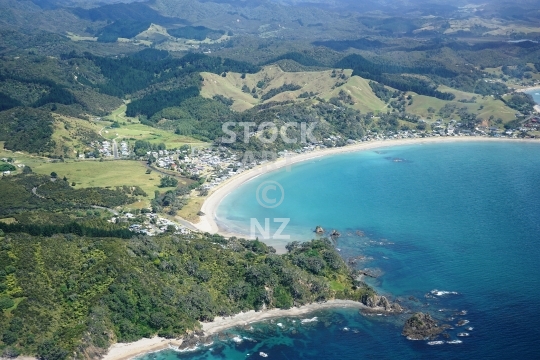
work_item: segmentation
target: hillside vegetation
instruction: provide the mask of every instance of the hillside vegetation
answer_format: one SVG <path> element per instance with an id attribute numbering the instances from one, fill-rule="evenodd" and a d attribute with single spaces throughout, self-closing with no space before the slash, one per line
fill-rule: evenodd
<path id="1" fill-rule="evenodd" d="M 215 74 L 204 72 L 200 74 L 204 79 L 201 95 L 208 98 L 220 95 L 233 100 L 231 108 L 237 111 L 244 111 L 257 105 L 272 102 L 282 102 L 290 100 L 297 101 L 303 101 L 308 98 L 314 98 L 319 97 L 326 100 L 337 96 L 341 90 L 349 93 L 355 102 L 352 107 L 363 112 L 377 112 L 383 110 L 386 105 L 374 94 L 366 80 L 356 76 L 351 77 L 352 71 L 348 70 L 336 72 L 332 70 L 318 71 L 284 72 L 278 65 L 270 65 L 264 67 L 261 71 L 254 74 L 227 73 L 225 77 Z M 300 87 L 300 89 L 280 92 L 265 100 L 260 99 L 273 90 L 278 89 L 287 84 L 292 84 Z M 305 93 L 310 94 L 305 97 L 300 96 Z"/>
<path id="2" fill-rule="evenodd" d="M 62 359 L 71 353 L 76 357 L 97 358 L 114 342 L 128 342 L 155 335 L 170 337 L 182 336 L 200 327 L 199 321 L 210 321 L 216 316 L 225 316 L 248 310 L 275 307 L 283 308 L 336 298 L 360 300 L 363 295 L 373 293 L 364 285 L 354 283 L 346 265 L 327 240 L 312 241 L 292 248 L 288 255 L 276 255 L 263 243 L 232 238 L 227 240 L 220 236 L 200 235 L 189 236 L 135 237 L 129 240 L 80 237 L 73 235 L 56 235 L 52 237 L 34 237 L 22 234 L 0 236 L 0 328 L 4 351 L 34 355 L 44 359 Z"/>

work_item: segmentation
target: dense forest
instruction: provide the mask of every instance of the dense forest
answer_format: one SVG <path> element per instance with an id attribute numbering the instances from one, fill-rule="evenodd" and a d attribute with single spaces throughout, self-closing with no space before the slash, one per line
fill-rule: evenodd
<path id="1" fill-rule="evenodd" d="M 522 113 L 527 115 L 532 113 L 536 104 L 536 103 L 530 94 L 524 93 L 515 93 L 506 99 L 502 98 L 508 106 Z"/>
<path id="2" fill-rule="evenodd" d="M 150 21 L 143 22 L 135 21 L 130 21 L 121 20 L 113 22 L 112 24 L 106 26 L 99 31 L 96 35 L 98 41 L 103 42 L 116 42 L 120 38 L 130 38 L 134 37 L 138 34 L 148 29 L 151 23 Z"/>
<path id="3" fill-rule="evenodd" d="M 191 86 L 185 89 L 179 89 L 171 91 L 159 91 L 132 102 L 127 105 L 126 116 L 134 117 L 138 115 L 143 115 L 150 117 L 156 113 L 166 108 L 177 106 L 181 105 L 185 100 L 198 96 L 200 91 L 198 87 Z"/>
<path id="4" fill-rule="evenodd" d="M 0 113 L 0 141 L 4 141 L 4 147 L 14 151 L 26 151 L 32 153 L 42 153 L 50 151 L 54 146 L 54 142 L 51 138 L 53 131 L 53 125 L 52 127 L 53 118 L 49 112 L 41 109 L 23 108 L 18 107 Z"/>
<path id="5" fill-rule="evenodd" d="M 251 309 L 272 308 L 283 308 L 336 298 L 359 300 L 374 292 L 363 284 L 353 281 L 349 269 L 328 240 L 318 240 L 301 244 L 290 244 L 288 255 L 274 255 L 272 249 L 260 242 L 232 238 L 228 240 L 218 235 L 203 235 L 148 237 L 140 236 L 127 240 L 96 237 L 81 237 L 72 234 L 58 235 L 51 237 L 35 237 L 25 234 L 0 234 L 0 312 L 0 328 L 4 353 L 36 355 L 40 358 L 60 360 L 72 354 L 94 358 L 105 352 L 113 339 L 124 343 L 157 334 L 168 338 L 186 335 L 186 331 L 200 327 L 198 321 L 208 321 L 219 315 L 224 316 Z"/>
<path id="6" fill-rule="evenodd" d="M 392 87 L 401 91 L 411 91 L 423 95 L 435 97 L 444 100 L 453 100 L 455 95 L 438 91 L 435 85 L 421 78 L 402 74 L 422 74 L 427 75 L 432 74 L 444 78 L 450 78 L 458 74 L 440 66 L 428 67 L 404 67 L 386 63 L 378 64 L 372 62 L 359 55 L 353 54 L 339 61 L 336 65 L 337 68 L 346 68 L 353 69 L 353 76 L 357 75 L 367 79 L 374 80 L 381 84 Z"/>

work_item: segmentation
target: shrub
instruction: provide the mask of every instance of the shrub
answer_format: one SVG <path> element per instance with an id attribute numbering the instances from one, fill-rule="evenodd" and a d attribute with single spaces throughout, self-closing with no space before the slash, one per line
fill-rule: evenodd
<path id="1" fill-rule="evenodd" d="M 8 309 L 14 306 L 14 301 L 10 298 L 6 296 L 2 296 L 4 297 L 0 297 L 0 309 L 4 310 L 7 309 Z"/>

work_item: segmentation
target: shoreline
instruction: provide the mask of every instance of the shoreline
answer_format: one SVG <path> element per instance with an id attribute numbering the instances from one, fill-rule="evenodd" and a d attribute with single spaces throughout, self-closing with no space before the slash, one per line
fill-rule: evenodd
<path id="1" fill-rule="evenodd" d="M 314 303 L 285 310 L 281 309 L 275 309 L 259 311 L 251 310 L 247 312 L 243 312 L 229 317 L 216 317 L 212 322 L 200 323 L 205 336 L 211 336 L 228 329 L 240 326 L 244 326 L 270 319 L 286 317 L 299 317 L 317 311 L 326 309 L 339 308 L 368 309 L 368 307 L 362 303 L 350 300 L 330 300 L 323 303 Z M 135 342 L 129 343 L 119 343 L 113 344 L 102 358 L 102 360 L 128 360 L 143 355 L 168 349 L 172 346 L 179 346 L 183 343 L 182 339 L 167 339 L 156 336 L 152 338 L 144 338 Z"/>
<path id="2" fill-rule="evenodd" d="M 249 238 L 249 235 L 231 232 L 219 225 L 217 217 L 217 210 L 224 198 L 241 186 L 250 181 L 260 176 L 298 163 L 315 159 L 320 157 L 375 149 L 389 147 L 411 145 L 419 145 L 437 143 L 474 142 L 499 142 L 503 141 L 520 142 L 537 142 L 537 140 L 531 139 L 515 139 L 497 138 L 474 136 L 455 136 L 453 137 L 437 137 L 406 139 L 369 141 L 337 148 L 332 148 L 312 151 L 312 152 L 299 154 L 286 158 L 281 158 L 271 163 L 259 165 L 255 167 L 229 179 L 214 189 L 202 205 L 201 210 L 205 215 L 200 217 L 199 222 L 192 225 L 202 232 L 216 233 L 226 237 L 234 237 Z M 284 249 L 276 249 L 278 253 L 284 253 Z"/>
<path id="3" fill-rule="evenodd" d="M 247 325 L 270 319 L 285 317 L 296 317 L 308 314 L 317 311 L 326 309 L 339 308 L 369 309 L 365 304 L 351 300 L 330 300 L 323 303 L 314 303 L 285 310 L 283 309 L 275 309 L 260 311 L 251 310 L 247 312 L 243 312 L 229 317 L 217 317 L 211 322 L 205 323 L 201 323 L 205 336 L 210 336 L 230 328 Z"/>
<path id="4" fill-rule="evenodd" d="M 143 355 L 168 349 L 171 346 L 178 346 L 182 344 L 182 339 L 167 339 L 156 336 L 152 338 L 144 338 L 131 343 L 117 343 L 110 346 L 107 353 L 100 359 L 105 360 L 128 360 Z"/>
<path id="5" fill-rule="evenodd" d="M 535 86 L 526 88 L 523 88 L 516 91 L 520 92 L 525 92 L 536 91 L 540 91 L 540 84 L 539 86 Z"/>
<path id="6" fill-rule="evenodd" d="M 506 141 L 520 143 L 540 143 L 537 139 L 499 139 L 495 138 L 467 136 L 468 137 L 447 137 L 441 138 L 437 137 L 409 139 L 370 141 L 338 148 L 325 149 L 297 155 L 288 159 L 281 158 L 273 163 L 260 165 L 228 180 L 214 189 L 203 205 L 203 209 L 210 209 L 212 213 L 208 213 L 200 219 L 207 218 L 205 223 L 194 224 L 199 230 L 218 233 L 225 236 L 237 236 L 237 235 L 224 232 L 218 225 L 214 218 L 217 208 L 223 199 L 238 187 L 264 174 L 298 163 L 325 156 L 397 146 L 439 143 L 472 142 L 497 142 Z M 241 313 L 228 317 L 215 317 L 212 322 L 200 323 L 205 336 L 211 336 L 231 328 L 243 326 L 271 319 L 280 318 L 299 317 L 316 311 L 335 308 L 371 309 L 359 302 L 348 300 L 331 300 L 324 303 L 314 303 L 286 310 L 280 309 L 263 310 L 258 312 L 253 310 Z M 168 349 L 172 346 L 179 346 L 183 343 L 182 339 L 164 339 L 156 336 L 150 339 L 145 338 L 132 343 L 118 343 L 111 346 L 106 354 L 101 358 L 105 360 L 126 360 L 147 354 Z M 208 221 L 208 215 L 212 214 L 213 221 Z M 204 226 L 209 226 L 209 230 L 205 230 Z M 211 230 L 214 225 L 217 231 Z"/>

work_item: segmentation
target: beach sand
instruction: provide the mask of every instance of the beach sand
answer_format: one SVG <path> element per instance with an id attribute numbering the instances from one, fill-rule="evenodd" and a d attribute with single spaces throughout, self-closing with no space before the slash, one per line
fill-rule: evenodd
<path id="1" fill-rule="evenodd" d="M 538 91 L 536 90 L 540 91 L 540 86 L 535 86 L 533 87 L 523 88 L 521 89 L 515 90 L 519 92 L 523 92 Z"/>
<path id="2" fill-rule="evenodd" d="M 367 307 L 361 303 L 349 300 L 332 300 L 322 303 L 315 303 L 299 307 L 292 308 L 287 310 L 278 309 L 274 309 L 256 312 L 257 311 L 251 311 L 245 312 L 229 317 L 216 317 L 213 322 L 202 323 L 202 328 L 206 336 L 213 335 L 229 328 L 240 326 L 245 326 L 249 324 L 258 322 L 274 318 L 291 317 L 298 317 L 319 310 L 333 308 L 346 308 L 367 309 Z"/>
<path id="3" fill-rule="evenodd" d="M 201 323 L 202 329 L 206 336 L 211 336 L 227 329 L 239 326 L 244 326 L 253 323 L 274 318 L 289 317 L 297 317 L 305 315 L 318 310 L 334 308 L 345 308 L 364 309 L 368 307 L 358 302 L 347 300 L 332 300 L 322 303 L 315 303 L 286 310 L 278 309 L 266 310 L 257 312 L 253 311 L 244 312 L 230 317 L 216 317 L 213 322 Z M 171 346 L 178 346 L 182 344 L 182 339 L 173 340 L 157 337 L 149 339 L 146 338 L 132 343 L 118 343 L 111 346 L 108 352 L 102 359 L 105 360 L 127 360 L 148 353 L 167 349 Z"/>
<path id="4" fill-rule="evenodd" d="M 370 150 L 378 148 L 391 147 L 405 145 L 413 145 L 435 143 L 473 142 L 506 141 L 524 142 L 529 140 L 515 139 L 500 139 L 484 137 L 464 136 L 455 136 L 453 137 L 434 137 L 409 139 L 387 140 L 364 142 L 352 145 L 336 148 L 323 149 L 301 154 L 296 154 L 288 158 L 281 158 L 272 163 L 260 165 L 231 178 L 221 184 L 212 191 L 202 206 L 201 210 L 205 215 L 200 217 L 200 221 L 193 225 L 202 232 L 217 233 L 226 237 L 236 236 L 237 237 L 249 238 L 249 235 L 232 233 L 220 227 L 217 222 L 216 213 L 217 209 L 224 198 L 237 188 L 251 180 L 266 173 L 294 165 L 294 164 L 320 157 L 344 153 Z M 286 250 L 280 247 L 276 247 L 277 253 L 282 253 Z M 277 244 L 268 244 L 274 246 Z"/>
<path id="5" fill-rule="evenodd" d="M 111 346 L 107 354 L 101 359 L 106 360 L 127 360 L 140 355 L 151 352 L 163 350 L 168 348 L 171 346 L 180 346 L 183 340 L 174 340 L 162 338 L 157 336 L 150 339 L 148 338 L 144 338 L 138 341 L 131 343 L 118 343 Z"/>

